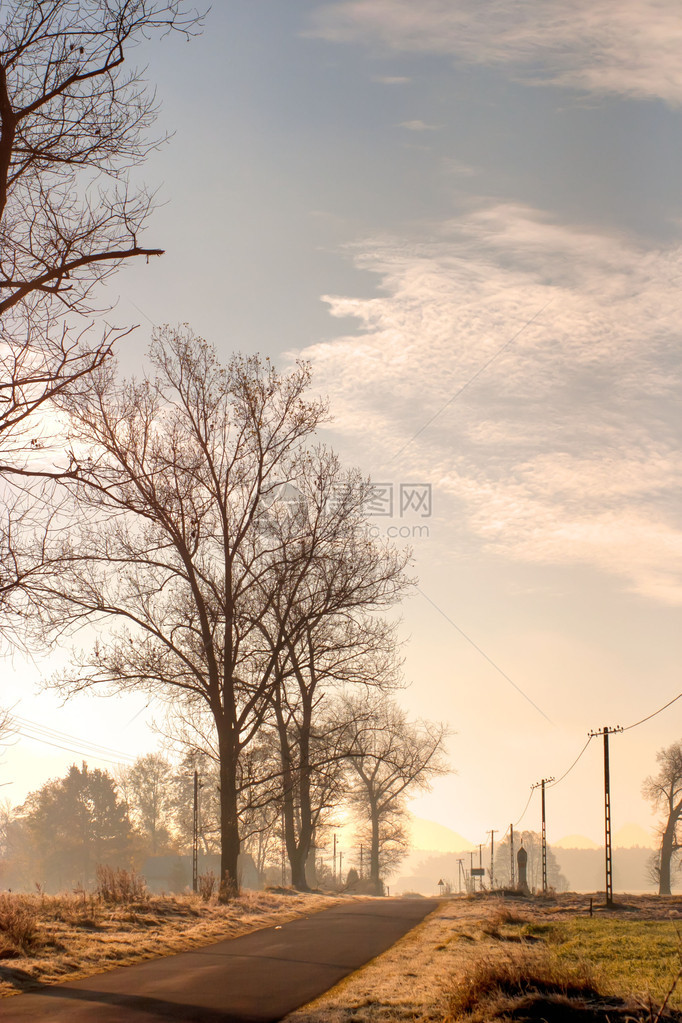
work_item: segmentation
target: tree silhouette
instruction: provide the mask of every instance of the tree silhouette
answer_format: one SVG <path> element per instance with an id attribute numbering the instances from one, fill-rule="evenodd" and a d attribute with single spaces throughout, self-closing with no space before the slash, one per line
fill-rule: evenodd
<path id="1" fill-rule="evenodd" d="M 81 768 L 73 764 L 64 778 L 49 781 L 38 790 L 30 793 L 18 812 L 31 842 L 34 867 L 40 873 L 36 880 L 45 881 L 48 886 L 60 890 L 78 883 L 89 884 L 94 880 L 97 866 L 101 864 L 130 867 L 133 848 L 133 838 L 126 805 L 119 799 L 112 776 L 98 769 L 90 770 L 84 761 Z"/>
<path id="2" fill-rule="evenodd" d="M 659 884 L 659 894 L 671 895 L 671 868 L 673 859 L 680 847 L 678 836 L 678 825 L 682 812 L 682 741 L 678 741 L 660 750 L 656 757 L 659 767 L 658 775 L 647 777 L 644 783 L 642 791 L 645 798 L 650 800 L 654 809 L 662 814 L 659 826 L 660 844 L 659 858 L 654 871 Z"/>

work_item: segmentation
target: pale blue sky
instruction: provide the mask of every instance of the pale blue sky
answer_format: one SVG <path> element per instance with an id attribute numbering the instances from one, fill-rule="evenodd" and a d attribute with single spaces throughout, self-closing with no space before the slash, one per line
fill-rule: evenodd
<path id="1" fill-rule="evenodd" d="M 129 268 L 116 278 L 117 322 L 141 321 L 140 339 L 122 357 L 134 369 L 151 322 L 188 322 L 223 352 L 260 350 L 284 366 L 296 352 L 310 359 L 336 419 L 327 437 L 344 456 L 383 482 L 431 484 L 434 508 L 427 536 L 413 540 L 421 590 L 404 608 L 409 689 L 404 698 L 413 713 L 451 721 L 456 777 L 442 782 L 416 809 L 478 842 L 491 826 L 503 830 L 522 811 L 530 783 L 566 770 L 593 727 L 634 722 L 679 692 L 682 521 L 680 513 L 680 335 L 682 128 L 682 15 L 675 0 L 576 1 L 568 18 L 563 0 L 357 0 L 332 4 L 308 0 L 223 0 L 209 13 L 204 34 L 187 44 L 173 39 L 144 53 L 162 105 L 161 123 L 175 138 L 149 160 L 143 175 L 166 203 L 156 214 L 147 239 L 168 248 L 163 260 Z M 652 822 L 638 791 L 659 747 L 682 736 L 681 702 L 653 721 L 614 740 L 614 824 Z M 602 835 L 601 753 L 593 747 L 553 796 L 548 834 Z M 550 726 L 429 602 L 453 620 L 555 723 Z M 100 710 L 81 712 L 90 731 Z M 75 731 L 76 719 L 64 716 L 63 730 Z"/>

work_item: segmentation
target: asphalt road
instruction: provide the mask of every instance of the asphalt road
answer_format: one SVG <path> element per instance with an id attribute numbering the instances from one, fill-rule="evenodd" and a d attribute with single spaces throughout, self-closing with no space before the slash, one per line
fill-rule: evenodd
<path id="1" fill-rule="evenodd" d="M 391 946 L 436 907 L 431 899 L 386 899 L 342 904 L 311 916 L 191 951 L 114 970 L 77 981 L 43 987 L 40 991 L 0 1000 L 0 1020 L 4 1023 L 31 1021 L 70 1023 L 154 1023 L 177 1020 L 198 1023 L 272 1023 L 334 986 L 336 982 Z"/>

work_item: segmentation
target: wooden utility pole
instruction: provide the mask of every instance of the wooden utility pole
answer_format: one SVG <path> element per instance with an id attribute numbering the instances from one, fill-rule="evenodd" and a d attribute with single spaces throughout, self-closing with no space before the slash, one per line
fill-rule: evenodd
<path id="1" fill-rule="evenodd" d="M 602 730 L 590 733 L 590 737 L 603 735 L 604 743 L 604 782 L 605 804 L 605 894 L 607 907 L 613 907 L 613 871 L 612 848 L 611 813 L 609 748 L 608 735 L 624 731 L 622 727 L 618 726 L 611 728 L 604 726 Z"/>
<path id="2" fill-rule="evenodd" d="M 542 891 L 545 895 L 548 889 L 547 880 L 547 859 L 546 836 L 546 816 L 545 785 L 555 780 L 551 777 L 546 779 L 544 778 L 532 788 L 541 787 L 541 828 L 542 870 Z"/>

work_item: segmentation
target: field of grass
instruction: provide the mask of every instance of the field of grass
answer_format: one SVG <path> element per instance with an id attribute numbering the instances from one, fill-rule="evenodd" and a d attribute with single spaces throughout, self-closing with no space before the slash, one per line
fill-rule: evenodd
<path id="1" fill-rule="evenodd" d="M 657 1001 L 662 1000 L 680 967 L 681 937 L 678 927 L 673 920 L 647 920 L 608 918 L 579 918 L 557 921 L 549 925 L 545 935 L 549 948 L 561 962 L 575 965 L 589 963 L 603 990 L 618 994 L 629 994 L 643 998 L 650 994 Z M 670 1004 L 682 1008 L 682 988 L 671 995 Z M 531 923 L 527 928 L 530 934 L 538 932 Z"/>

